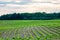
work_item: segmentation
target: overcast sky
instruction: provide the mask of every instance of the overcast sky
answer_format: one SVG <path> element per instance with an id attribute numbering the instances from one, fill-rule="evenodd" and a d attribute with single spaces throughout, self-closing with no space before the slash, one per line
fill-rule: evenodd
<path id="1" fill-rule="evenodd" d="M 38 11 L 43 12 L 60 12 L 60 0 L 0 0 L 0 15 L 8 13 L 11 13 L 18 12 L 16 13 L 21 12 L 40 12 Z"/>

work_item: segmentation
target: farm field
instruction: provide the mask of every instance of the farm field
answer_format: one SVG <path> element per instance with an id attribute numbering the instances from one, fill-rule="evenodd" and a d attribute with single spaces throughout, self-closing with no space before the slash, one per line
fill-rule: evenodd
<path id="1" fill-rule="evenodd" d="M 60 40 L 60 20 L 0 20 L 0 40 Z"/>

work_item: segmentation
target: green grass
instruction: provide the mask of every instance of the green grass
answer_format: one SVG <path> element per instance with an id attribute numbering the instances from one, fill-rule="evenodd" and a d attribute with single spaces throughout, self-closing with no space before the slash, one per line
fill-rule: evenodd
<path id="1" fill-rule="evenodd" d="M 4 29 L 13 28 L 17 28 L 29 26 L 44 26 L 55 27 L 60 26 L 60 20 L 0 20 L 0 29 Z"/>

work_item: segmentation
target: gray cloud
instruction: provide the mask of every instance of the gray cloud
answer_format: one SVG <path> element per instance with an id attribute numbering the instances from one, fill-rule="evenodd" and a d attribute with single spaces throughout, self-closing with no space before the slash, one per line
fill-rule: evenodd
<path id="1" fill-rule="evenodd" d="M 44 0 L 46 1 L 42 0 L 39 1 L 35 0 L 20 0 L 20 2 L 15 2 L 18 0 L 12 0 L 14 1 L 7 2 L 7 0 L 4 2 L 5 1 L 0 1 L 0 4 L 5 4 L 5 5 L 0 5 L 1 6 L 6 6 L 6 3 L 7 4 L 11 4 L 22 5 L 26 5 L 30 3 L 33 3 L 31 4 L 36 3 L 36 4 L 39 3 L 45 3 L 56 4 L 60 4 L 59 0 L 54 0 L 56 1 L 52 0 Z"/>
<path id="2" fill-rule="evenodd" d="M 22 0 L 21 2 L 17 2 L 13 1 L 14 2 L 10 1 L 12 2 L 4 2 L 0 1 L 0 4 L 13 4 L 22 5 L 27 4 L 31 2 L 31 0 Z"/>
<path id="3" fill-rule="evenodd" d="M 60 4 L 60 0 L 33 0 L 32 3 L 45 3 L 56 4 Z"/>
<path id="4" fill-rule="evenodd" d="M 0 1 L 0 7 L 3 7 L 7 5 L 7 4 L 11 4 L 22 5 L 26 5 L 30 3 L 32 1 L 30 0 L 22 0 L 21 2 L 17 2 L 14 0 L 10 2 L 5 2 L 7 1 L 3 2 L 5 1 Z M 3 4 L 3 5 L 2 6 L 2 4 Z"/>

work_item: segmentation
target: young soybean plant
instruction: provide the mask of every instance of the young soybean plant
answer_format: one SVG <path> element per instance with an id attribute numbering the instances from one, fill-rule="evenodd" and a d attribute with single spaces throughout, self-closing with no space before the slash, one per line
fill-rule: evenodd
<path id="1" fill-rule="evenodd" d="M 48 32 L 50 37 L 58 36 L 58 34 L 50 28 L 46 27 L 46 29 Z"/>
<path id="2" fill-rule="evenodd" d="M 6 30 L 3 34 L 3 39 L 5 40 L 7 36 L 6 35 Z"/>
<path id="3" fill-rule="evenodd" d="M 26 32 L 25 28 L 26 30 L 25 26 L 23 29 L 24 39 L 27 40 Z"/>
<path id="4" fill-rule="evenodd" d="M 46 34 L 47 34 L 47 37 L 44 37 L 47 39 L 49 36 L 51 39 L 52 34 L 48 32 L 50 31 L 47 30 L 50 30 L 45 27 L 40 27 L 42 31 Z"/>
<path id="5" fill-rule="evenodd" d="M 2 36 L 4 32 L 2 31 L 0 31 L 0 39 L 4 38 Z"/>
<path id="6" fill-rule="evenodd" d="M 28 26 L 29 31 L 28 32 L 29 36 L 30 34 L 29 40 L 35 39 L 34 38 L 30 32 L 31 31 Z"/>
<path id="7" fill-rule="evenodd" d="M 32 29 L 32 31 L 36 37 L 36 39 L 35 40 L 37 39 L 40 40 L 40 38 L 37 33 L 36 33 L 34 29 Z"/>
<path id="8" fill-rule="evenodd" d="M 43 32 L 36 27 L 36 29 L 35 27 L 36 31 L 44 37 L 45 35 Z"/>
<path id="9" fill-rule="evenodd" d="M 3 40 L 1 37 L 0 40 Z"/>
<path id="10" fill-rule="evenodd" d="M 20 35 L 20 29 L 18 29 L 18 33 L 17 38 L 20 40 L 21 40 Z"/>
<path id="11" fill-rule="evenodd" d="M 20 35 L 20 29 L 18 27 L 15 31 L 14 36 L 14 40 L 21 40 Z"/>
<path id="12" fill-rule="evenodd" d="M 15 29 L 13 38 L 11 39 L 16 40 L 17 38 L 16 33 L 17 29 Z"/>
<path id="13" fill-rule="evenodd" d="M 52 36 L 52 34 L 50 34 L 48 30 L 50 29 L 47 30 L 46 27 L 40 27 L 40 30 L 43 31 L 43 32 L 46 36 L 43 38 L 47 40 L 49 36 L 50 38 Z"/>
<path id="14" fill-rule="evenodd" d="M 7 35 L 6 40 L 10 40 L 11 38 L 10 39 L 10 35 L 12 31 L 12 30 L 9 29 L 7 33 Z"/>

